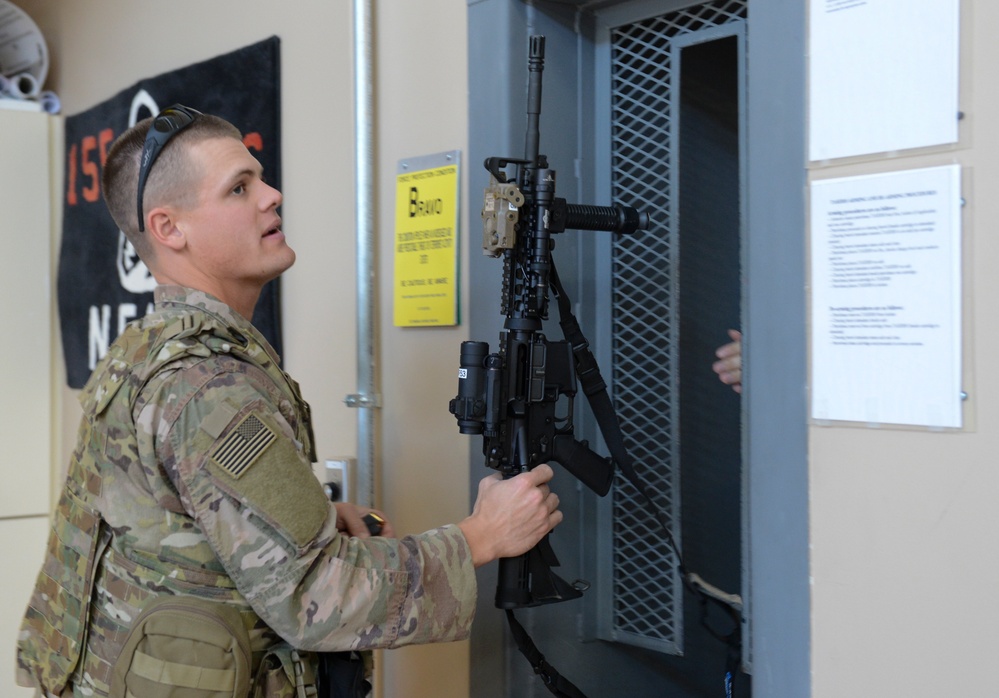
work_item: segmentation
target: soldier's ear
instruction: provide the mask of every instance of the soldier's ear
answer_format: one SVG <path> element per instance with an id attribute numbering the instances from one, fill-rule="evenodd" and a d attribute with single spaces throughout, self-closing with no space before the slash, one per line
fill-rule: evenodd
<path id="1" fill-rule="evenodd" d="M 148 212 L 146 226 L 150 241 L 155 246 L 162 246 L 179 252 L 186 244 L 186 237 L 183 231 L 177 224 L 177 218 L 175 212 L 169 207 L 162 206 L 154 208 Z"/>

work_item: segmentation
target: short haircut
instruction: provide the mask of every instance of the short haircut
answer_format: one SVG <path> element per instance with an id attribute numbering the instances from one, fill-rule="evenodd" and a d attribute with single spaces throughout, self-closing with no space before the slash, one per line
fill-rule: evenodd
<path id="1" fill-rule="evenodd" d="M 226 120 L 209 114 L 200 114 L 191 125 L 175 135 L 163 149 L 150 170 L 143 195 L 143 212 L 164 204 L 191 207 L 196 203 L 198 173 L 187 152 L 193 144 L 213 138 L 229 138 L 242 139 L 240 131 Z M 148 266 L 153 260 L 154 255 L 146 233 L 140 232 L 136 206 L 140 159 L 147 133 L 153 121 L 152 116 L 139 122 L 119 136 L 111 146 L 103 169 L 102 184 L 104 199 L 114 221 L 130 242 L 139 256 Z"/>

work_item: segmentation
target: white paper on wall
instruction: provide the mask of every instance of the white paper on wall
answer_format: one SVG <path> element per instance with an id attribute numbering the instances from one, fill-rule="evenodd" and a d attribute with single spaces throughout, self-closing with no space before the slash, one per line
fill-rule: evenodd
<path id="1" fill-rule="evenodd" d="M 810 0 L 809 43 L 809 156 L 812 161 L 952 143 L 958 140 L 959 0 Z"/>
<path id="2" fill-rule="evenodd" d="M 812 415 L 814 419 L 941 427 L 961 427 L 961 193 L 959 165 L 817 181 L 811 184 Z"/>

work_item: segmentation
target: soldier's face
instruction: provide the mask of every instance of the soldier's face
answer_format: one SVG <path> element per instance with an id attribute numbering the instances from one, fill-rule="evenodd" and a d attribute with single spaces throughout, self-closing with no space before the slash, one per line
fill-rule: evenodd
<path id="1" fill-rule="evenodd" d="M 234 284 L 260 286 L 281 274 L 295 262 L 295 253 L 286 243 L 277 209 L 282 201 L 281 193 L 263 181 L 261 165 L 238 139 L 230 138 L 216 138 L 198 143 L 190 153 L 194 170 L 201 174 L 196 207 L 181 212 L 177 223 L 184 231 L 190 253 L 189 259 L 202 275 L 226 287 Z"/>

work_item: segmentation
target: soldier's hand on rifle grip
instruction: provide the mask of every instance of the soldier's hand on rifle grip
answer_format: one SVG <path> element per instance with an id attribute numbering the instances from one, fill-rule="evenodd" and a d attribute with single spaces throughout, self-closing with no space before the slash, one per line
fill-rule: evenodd
<path id="1" fill-rule="evenodd" d="M 562 521 L 563 513 L 558 509 L 559 499 L 547 486 L 555 472 L 546 464 L 541 464 L 531 470 L 504 480 L 498 473 L 480 480 L 478 495 L 471 515 L 459 523 L 472 552 L 473 563 L 477 567 L 502 557 L 516 557 L 530 550 L 549 532 Z"/>

